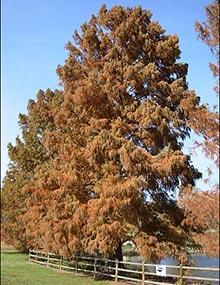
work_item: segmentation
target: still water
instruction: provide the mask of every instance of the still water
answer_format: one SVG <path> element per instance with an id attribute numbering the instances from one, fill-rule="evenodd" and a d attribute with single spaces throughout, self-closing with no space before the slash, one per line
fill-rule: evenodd
<path id="1" fill-rule="evenodd" d="M 210 258 L 206 256 L 199 254 L 192 254 L 192 258 L 193 266 L 198 267 L 212 267 L 219 268 L 219 258 Z M 192 276 L 208 277 L 213 278 L 219 278 L 219 273 L 217 272 L 208 271 L 198 270 L 193 270 L 192 272 Z M 167 258 L 162 260 L 161 260 L 160 264 L 163 265 L 177 265 L 177 261 L 171 258 Z M 174 270 L 176 269 L 170 269 L 167 271 L 171 271 L 170 274 L 174 274 L 178 272 Z"/>
<path id="2" fill-rule="evenodd" d="M 193 266 L 198 267 L 212 267 L 219 268 L 219 258 L 210 258 L 206 256 L 199 254 L 192 254 L 192 258 Z M 189 275 L 200 277 L 219 278 L 219 272 L 206 271 L 200 270 L 192 270 L 191 274 Z M 174 259 L 169 257 L 164 259 L 158 264 L 163 265 L 178 265 L 177 261 Z M 137 262 L 141 262 L 141 258 L 138 256 L 129 256 L 131 257 L 126 257 L 125 256 L 124 261 Z M 167 274 L 173 274 L 177 275 L 179 274 L 178 269 L 172 268 L 167 268 L 166 271 Z M 150 272 L 155 272 L 155 268 L 151 267 L 150 267 L 146 269 Z M 216 282 L 204 282 L 207 284 L 219 284 Z"/>

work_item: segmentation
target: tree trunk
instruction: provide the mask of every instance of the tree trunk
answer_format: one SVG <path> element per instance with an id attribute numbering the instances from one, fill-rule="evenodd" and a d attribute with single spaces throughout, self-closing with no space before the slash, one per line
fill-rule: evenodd
<path id="1" fill-rule="evenodd" d="M 122 243 L 121 242 L 120 242 L 116 250 L 115 254 L 115 258 L 119 260 L 117 261 L 123 261 L 122 245 Z"/>
<path id="2" fill-rule="evenodd" d="M 112 262 L 109 262 L 109 265 L 113 267 L 114 265 L 115 267 L 115 262 L 114 262 L 117 258 L 118 261 L 123 261 L 122 245 L 121 241 L 118 245 L 118 246 L 114 254 L 109 255 L 108 258 L 111 260 L 115 260 Z M 120 263 L 119 263 L 118 267 L 123 268 L 124 268 L 124 264 Z"/>
<path id="3" fill-rule="evenodd" d="M 119 261 L 123 261 L 122 245 L 122 243 L 121 242 L 120 242 L 116 250 L 115 255 L 115 259 L 117 259 Z M 118 266 L 121 268 L 124 268 L 124 264 L 120 263 L 119 264 Z"/>

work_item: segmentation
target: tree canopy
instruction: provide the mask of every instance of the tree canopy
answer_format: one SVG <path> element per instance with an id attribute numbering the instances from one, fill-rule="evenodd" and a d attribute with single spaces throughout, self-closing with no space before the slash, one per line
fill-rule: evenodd
<path id="1" fill-rule="evenodd" d="M 203 139 L 204 139 L 202 143 L 200 143 L 204 152 L 207 157 L 215 161 L 216 165 L 219 166 L 219 113 L 215 111 L 207 104 L 205 108 L 200 108 L 196 110 L 192 111 L 192 117 L 190 125 L 196 134 L 202 135 Z M 206 22 L 201 23 L 196 21 L 195 26 L 195 30 L 197 31 L 199 39 L 201 39 L 210 49 L 216 60 L 216 63 L 209 63 L 212 73 L 217 80 L 217 84 L 214 89 L 218 95 L 219 93 L 219 0 L 214 0 L 213 2 L 205 7 L 206 17 Z M 196 145 L 199 146 L 199 144 Z"/>
<path id="2" fill-rule="evenodd" d="M 184 194 L 179 201 L 179 204 L 185 209 L 187 218 L 185 221 L 187 224 L 196 225 L 198 228 L 203 229 L 201 232 L 193 233 L 193 237 L 196 243 L 202 247 L 203 253 L 209 256 L 213 256 L 218 257 L 219 255 L 219 192 L 218 187 L 216 187 L 210 191 L 203 191 L 199 190 Z"/>
<path id="3" fill-rule="evenodd" d="M 198 36 L 211 50 L 216 59 L 216 63 L 210 63 L 210 67 L 213 74 L 217 79 L 217 85 L 215 89 L 218 94 L 219 90 L 219 85 L 218 87 L 219 81 L 219 4 L 219 0 L 214 0 L 213 2 L 205 7 L 206 17 L 206 22 L 201 23 L 196 21 L 195 28 L 198 34 Z"/>
<path id="4" fill-rule="evenodd" d="M 19 122 L 22 132 L 22 138 L 17 137 L 16 140 L 15 147 L 10 143 L 8 146 L 8 151 L 10 162 L 6 175 L 3 181 L 3 187 L 1 195 L 2 217 L 2 235 L 5 241 L 15 246 L 15 247 L 23 250 L 27 249 L 27 243 L 28 239 L 25 232 L 25 226 L 22 221 L 21 218 L 26 209 L 26 202 L 27 197 L 22 190 L 25 185 L 32 179 L 35 172 L 38 168 L 48 164 L 48 162 L 52 156 L 52 153 L 44 146 L 44 137 L 46 132 L 54 128 L 54 114 L 55 114 L 63 99 L 62 92 L 57 90 L 53 92 L 49 89 L 45 91 L 40 90 L 37 95 L 37 101 L 29 100 L 28 107 L 28 111 L 27 115 L 23 114 L 19 114 Z"/>
<path id="5" fill-rule="evenodd" d="M 177 35 L 167 35 L 159 23 L 151 20 L 151 13 L 139 7 L 127 8 L 116 6 L 109 10 L 103 5 L 97 16 L 92 15 L 90 21 L 81 25 L 81 33 L 74 32 L 73 41 L 67 44 L 68 56 L 63 66 L 58 66 L 57 71 L 64 91 L 53 91 L 39 92 L 36 102 L 30 101 L 28 115 L 20 115 L 20 122 L 23 132 L 23 140 L 18 139 L 15 146 L 9 146 L 9 150 L 13 155 L 11 159 L 19 179 L 8 180 L 11 172 L 7 174 L 3 188 L 3 201 L 17 191 L 21 201 L 15 208 L 21 210 L 12 216 L 22 225 L 23 242 L 27 248 L 34 247 L 52 251 L 70 257 L 80 251 L 98 252 L 104 256 L 121 258 L 121 245 L 128 240 L 133 240 L 143 258 L 155 261 L 167 255 L 171 255 L 182 261 L 186 258 L 186 245 L 193 242 L 192 231 L 199 231 L 199 227 L 186 223 L 186 214 L 177 202 L 177 197 L 189 192 L 195 184 L 195 180 L 202 176 L 193 166 L 189 156 L 183 152 L 184 139 L 190 135 L 191 128 L 199 124 L 199 117 L 194 114 L 210 113 L 208 109 L 199 103 L 200 99 L 193 91 L 189 90 L 186 79 L 188 65 L 180 62 L 180 52 Z M 13 203 L 4 202 L 3 208 L 5 224 L 11 226 L 10 216 Z M 25 177 L 15 189 L 13 185 L 19 181 L 20 177 Z M 13 235 L 6 225 L 4 233 Z"/>

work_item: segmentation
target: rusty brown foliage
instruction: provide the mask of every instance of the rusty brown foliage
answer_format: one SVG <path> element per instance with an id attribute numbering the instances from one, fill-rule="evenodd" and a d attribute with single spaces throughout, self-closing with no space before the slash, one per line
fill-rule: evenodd
<path id="1" fill-rule="evenodd" d="M 211 50 L 216 59 L 216 63 L 210 63 L 210 68 L 213 74 L 217 79 L 217 84 L 219 83 L 218 78 L 219 80 L 219 0 L 214 0 L 213 2 L 205 7 L 206 18 L 206 22 L 200 23 L 201 22 L 196 22 L 195 24 L 195 28 L 198 34 L 198 36 Z M 218 94 L 219 88 L 218 84 L 215 88 L 215 89 Z"/>
<path id="2" fill-rule="evenodd" d="M 3 183 L 1 194 L 1 236 L 7 244 L 10 244 L 21 250 L 27 250 L 30 237 L 26 235 L 26 226 L 22 220 L 23 215 L 26 210 L 26 202 L 27 196 L 23 191 L 23 187 L 33 179 L 36 169 L 48 164 L 48 161 L 53 158 L 54 154 L 44 145 L 44 138 L 46 131 L 54 129 L 54 116 L 63 99 L 62 92 L 57 90 L 53 92 L 49 89 L 45 91 L 39 90 L 36 100 L 29 100 L 27 111 L 27 114 L 19 114 L 19 122 L 22 132 L 21 138 L 17 137 L 14 147 L 11 143 L 8 146 L 8 154 L 10 159 L 10 163 L 5 177 Z"/>
<path id="3" fill-rule="evenodd" d="M 207 157 L 215 161 L 216 165 L 219 166 L 219 113 L 213 110 L 208 106 L 201 108 L 191 111 L 191 120 L 190 125 L 194 131 L 198 134 L 202 134 L 204 140 L 200 145 L 204 151 Z M 197 31 L 199 39 L 201 39 L 210 49 L 216 60 L 216 63 L 210 63 L 210 68 L 213 75 L 216 79 L 217 84 L 214 89 L 217 94 L 219 94 L 219 0 L 214 0 L 213 2 L 205 7 L 206 21 L 201 23 L 196 21 L 195 26 L 195 30 Z"/>
<path id="4" fill-rule="evenodd" d="M 193 233 L 193 237 L 196 243 L 200 245 L 204 254 L 211 257 L 212 256 L 218 257 L 219 255 L 219 210 L 219 191 L 217 186 L 215 190 L 209 191 L 197 191 L 185 194 L 181 198 L 179 202 L 181 206 L 183 206 L 186 212 L 186 220 L 183 222 L 189 225 L 193 225 L 202 230 L 202 232 Z"/>
<path id="5" fill-rule="evenodd" d="M 97 16 L 93 16 L 89 22 L 82 25 L 81 34 L 74 32 L 74 42 L 66 44 L 69 54 L 64 66 L 58 66 L 57 71 L 64 89 L 64 102 L 55 118 L 56 130 L 46 133 L 45 146 L 58 154 L 50 163 L 50 168 L 36 171 L 36 181 L 24 188 L 30 196 L 24 218 L 27 232 L 33 237 L 30 244 L 70 256 L 80 250 L 95 252 L 114 258 L 123 242 L 130 239 L 136 244 L 142 256 L 152 260 L 157 260 L 168 254 L 175 256 L 180 259 L 184 257 L 185 245 L 190 239 L 189 229 L 180 225 L 184 215 L 173 197 L 178 189 L 182 191 L 200 177 L 200 173 L 191 165 L 189 157 L 182 152 L 183 139 L 189 134 L 187 114 L 180 104 L 190 96 L 196 98 L 195 94 L 188 90 L 186 80 L 187 64 L 177 63 L 180 54 L 177 35 L 166 35 L 164 29 L 156 22 L 151 21 L 151 12 L 139 8 L 125 8 L 117 6 L 108 11 L 104 5 Z"/>
<path id="6" fill-rule="evenodd" d="M 139 7 L 127 8 L 116 6 L 109 10 L 103 5 L 97 16 L 92 16 L 90 21 L 81 26 L 81 33 L 75 32 L 73 36 L 73 42 L 69 42 L 66 47 L 69 53 L 63 66 L 58 66 L 57 71 L 64 90 L 60 95 L 63 100 L 45 98 L 46 106 L 41 113 L 34 112 L 27 118 L 35 131 L 36 118 L 45 119 L 41 132 L 41 145 L 47 160 L 40 160 L 32 169 L 31 178 L 18 189 L 25 196 L 24 209 L 19 218 L 25 232 L 27 248 L 40 248 L 47 251 L 53 251 L 70 258 L 75 254 L 87 251 L 112 258 L 121 258 L 121 245 L 128 240 L 132 240 L 143 258 L 154 261 L 170 255 L 184 262 L 187 256 L 186 244 L 195 242 L 191 236 L 196 227 L 184 222 L 186 218 L 185 213 L 176 201 L 178 193 L 183 193 L 194 186 L 196 180 L 202 176 L 193 166 L 189 157 L 182 150 L 185 138 L 190 135 L 190 131 L 195 112 L 208 112 L 206 108 L 199 105 L 199 99 L 194 92 L 189 90 L 186 82 L 187 64 L 179 62 L 180 52 L 177 35 L 167 35 L 159 23 L 151 20 L 151 13 Z M 32 145 L 26 140 L 24 146 L 29 149 Z M 42 106 L 37 101 L 36 110 Z M 45 157 L 39 152 L 41 158 Z"/>

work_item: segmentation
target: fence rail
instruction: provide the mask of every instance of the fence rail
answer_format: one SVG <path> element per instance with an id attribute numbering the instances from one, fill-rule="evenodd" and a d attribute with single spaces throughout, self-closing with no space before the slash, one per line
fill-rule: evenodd
<path id="1" fill-rule="evenodd" d="M 124 262 L 116 260 L 111 260 L 102 258 L 83 256 L 77 256 L 74 260 L 70 261 L 53 253 L 48 253 L 41 251 L 29 250 L 29 261 L 50 267 L 54 267 L 71 272 L 84 272 L 94 276 L 95 277 L 104 276 L 112 278 L 116 281 L 123 280 L 133 281 L 143 285 L 145 284 L 160 285 L 172 285 L 178 283 L 178 285 L 183 285 L 187 280 L 187 285 L 191 282 L 195 283 L 195 281 L 204 282 L 210 284 L 219 284 L 219 278 L 212 277 L 208 276 L 192 276 L 192 273 L 196 271 L 207 272 L 211 273 L 216 272 L 216 275 L 219 277 L 219 268 L 202 267 L 178 266 L 169 265 L 164 267 L 157 264 L 152 264 L 132 262 Z M 178 270 L 178 274 L 170 274 L 167 269 L 174 269 Z"/>

